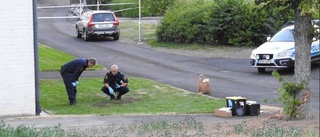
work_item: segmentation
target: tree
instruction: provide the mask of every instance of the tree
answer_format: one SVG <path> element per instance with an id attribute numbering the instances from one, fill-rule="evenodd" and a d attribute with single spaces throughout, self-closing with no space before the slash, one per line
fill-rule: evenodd
<path id="1" fill-rule="evenodd" d="M 268 7 L 277 6 L 286 6 L 294 10 L 294 30 L 295 50 L 295 54 L 294 77 L 294 81 L 297 85 L 304 84 L 304 88 L 298 92 L 295 96 L 300 99 L 300 104 L 294 108 L 298 113 L 294 118 L 301 119 L 307 119 L 312 117 L 310 101 L 311 102 L 310 98 L 311 92 L 310 88 L 311 70 L 311 60 L 310 56 L 311 46 L 312 40 L 314 36 L 314 29 L 311 23 L 312 15 L 319 12 L 319 8 L 320 4 L 318 0 L 259 0 L 260 4 L 262 1 L 267 2 Z"/>
<path id="2" fill-rule="evenodd" d="M 311 112 L 310 99 L 311 92 L 310 88 L 311 70 L 311 60 L 310 55 L 311 45 L 314 33 L 313 26 L 311 23 L 313 5 L 320 2 L 316 0 L 296 0 L 292 3 L 292 7 L 294 10 L 295 24 L 294 28 L 295 50 L 296 51 L 295 58 L 295 72 L 294 77 L 295 83 L 299 84 L 304 81 L 306 85 L 304 89 L 298 93 L 298 98 L 300 98 L 301 104 L 296 110 L 301 113 L 296 118 L 312 118 Z M 318 6 L 317 4 L 313 6 Z"/>

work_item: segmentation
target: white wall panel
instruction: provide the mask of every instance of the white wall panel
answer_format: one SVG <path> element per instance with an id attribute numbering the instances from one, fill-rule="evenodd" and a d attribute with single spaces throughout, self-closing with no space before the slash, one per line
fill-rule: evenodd
<path id="1" fill-rule="evenodd" d="M 0 74 L 0 116 L 9 115 L 35 115 L 35 80 L 34 67 L 33 28 L 33 9 L 32 0 L 27 1 L 15 0 L 2 0 L 0 3 L 1 6 L 0 19 L 2 29 L 0 36 L 0 57 L 1 61 Z"/>

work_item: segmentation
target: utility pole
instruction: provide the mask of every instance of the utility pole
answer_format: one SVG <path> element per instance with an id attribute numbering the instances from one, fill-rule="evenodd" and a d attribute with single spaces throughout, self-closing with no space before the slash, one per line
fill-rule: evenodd
<path id="1" fill-rule="evenodd" d="M 79 7 L 80 5 L 79 10 L 79 18 L 81 18 L 83 9 L 82 2 L 82 0 L 79 0 L 79 5 L 80 3 Z"/>
<path id="2" fill-rule="evenodd" d="M 98 0 L 97 1 L 97 9 L 99 12 L 99 5 L 100 1 Z"/>
<path id="3" fill-rule="evenodd" d="M 141 0 L 139 0 L 139 40 L 138 44 L 143 44 L 141 41 Z"/>

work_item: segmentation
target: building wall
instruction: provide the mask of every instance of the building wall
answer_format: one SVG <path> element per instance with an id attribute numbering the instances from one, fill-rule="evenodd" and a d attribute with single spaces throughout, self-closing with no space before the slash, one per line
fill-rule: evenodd
<path id="1" fill-rule="evenodd" d="M 34 58 L 34 46 L 33 39 L 34 41 L 33 26 L 33 9 L 32 0 L 0 0 L 1 9 L 0 16 L 1 27 L 0 46 L 0 57 L 1 61 L 0 74 L 0 116 L 13 115 L 35 115 L 35 81 Z"/>

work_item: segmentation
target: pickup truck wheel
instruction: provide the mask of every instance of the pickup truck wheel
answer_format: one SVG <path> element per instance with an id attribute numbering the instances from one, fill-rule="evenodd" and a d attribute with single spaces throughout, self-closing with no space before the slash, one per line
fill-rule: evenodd
<path id="1" fill-rule="evenodd" d="M 266 69 L 264 68 L 257 68 L 258 72 L 261 73 L 265 73 L 266 71 Z"/>

